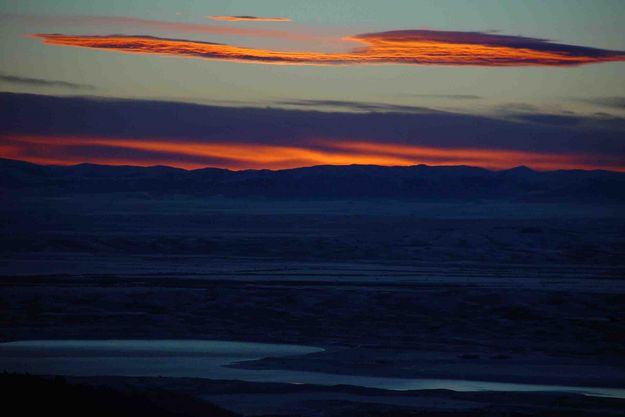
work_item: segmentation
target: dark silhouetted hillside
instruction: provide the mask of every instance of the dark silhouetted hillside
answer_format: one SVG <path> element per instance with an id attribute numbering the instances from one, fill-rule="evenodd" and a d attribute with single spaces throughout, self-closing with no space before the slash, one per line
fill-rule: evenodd
<path id="1" fill-rule="evenodd" d="M 232 171 L 223 169 L 209 168 L 188 171 L 181 169 L 160 166 L 152 167 L 111 166 L 87 164 L 68 166 L 44 166 L 4 159 L 0 161 L 0 189 L 50 195 L 122 192 L 146 192 L 168 194 L 187 194 L 211 196 L 275 198 L 288 199 L 352 199 L 385 198 L 403 200 L 450 201 L 503 200 L 509 201 L 582 202 L 625 201 L 625 173 L 605 171 L 562 170 L 541 172 L 522 167 L 500 171 L 464 166 L 427 166 L 391 167 L 370 165 L 320 166 L 275 171 L 265 170 Z"/>
<path id="2" fill-rule="evenodd" d="M 135 390 L 123 391 L 110 388 L 79 384 L 66 383 L 63 378 L 58 377 L 53 380 L 40 377 L 4 373 L 0 375 L 0 388 L 3 400 L 4 415 L 77 417 L 92 416 L 136 417 L 140 416 L 161 417 L 237 417 L 237 415 L 214 405 L 183 395 L 161 390 L 143 391 Z"/>

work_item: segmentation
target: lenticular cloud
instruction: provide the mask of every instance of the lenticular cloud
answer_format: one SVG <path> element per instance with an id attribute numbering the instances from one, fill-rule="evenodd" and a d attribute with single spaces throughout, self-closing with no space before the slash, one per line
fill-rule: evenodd
<path id="1" fill-rule="evenodd" d="M 38 34 L 32 35 L 47 44 L 89 48 L 139 54 L 154 54 L 253 63 L 303 65 L 351 65 L 380 64 L 474 66 L 573 66 L 585 64 L 625 60 L 625 52 L 554 43 L 542 39 L 477 32 L 464 32 L 421 30 L 404 30 L 356 35 L 342 39 L 361 44 L 361 46 L 346 52 L 283 51 L 268 49 L 242 47 L 226 44 L 144 36 L 127 36 L 123 35 L 97 36 L 53 34 Z"/>

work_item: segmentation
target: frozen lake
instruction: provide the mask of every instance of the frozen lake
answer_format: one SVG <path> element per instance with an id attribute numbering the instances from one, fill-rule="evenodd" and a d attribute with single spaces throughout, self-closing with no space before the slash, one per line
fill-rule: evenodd
<path id="1" fill-rule="evenodd" d="M 323 351 L 323 349 L 309 346 L 202 340 L 41 340 L 0 343 L 0 370 L 12 372 L 27 372 L 33 374 L 79 376 L 107 376 L 182 377 L 281 383 L 329 385 L 348 385 L 393 390 L 447 389 L 457 391 L 534 391 L 580 393 L 586 395 L 625 398 L 625 389 L 523 384 L 443 379 L 418 379 L 347 375 L 289 370 L 256 370 L 240 369 L 228 366 L 239 362 L 271 357 L 302 355 Z"/>

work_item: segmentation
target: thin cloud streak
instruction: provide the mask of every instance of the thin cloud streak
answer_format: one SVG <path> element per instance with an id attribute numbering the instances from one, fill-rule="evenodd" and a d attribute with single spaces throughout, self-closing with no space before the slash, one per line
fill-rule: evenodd
<path id="1" fill-rule="evenodd" d="M 35 78 L 17 76 L 0 73 L 0 81 L 7 83 L 21 85 L 40 87 L 51 87 L 72 89 L 81 90 L 96 90 L 95 86 L 87 84 L 83 84 L 58 80 L 54 80 Z"/>
<path id="2" fill-rule="evenodd" d="M 625 109 L 625 97 L 598 97 L 596 98 L 584 99 L 580 100 L 583 101 L 601 106 L 614 108 L 619 109 Z"/>
<path id="3" fill-rule="evenodd" d="M 144 36 L 113 35 L 109 36 L 94 36 L 51 34 L 38 34 L 32 35 L 46 44 L 88 48 L 136 54 L 153 54 L 227 61 L 270 64 L 297 65 L 335 65 L 380 64 L 474 66 L 573 66 L 604 62 L 625 61 L 625 52 L 552 43 L 541 39 L 474 32 L 458 32 L 423 30 L 407 30 L 357 35 L 341 39 L 358 43 L 363 47 L 344 52 L 282 51 L 242 47 L 224 44 Z"/>
<path id="4" fill-rule="evenodd" d="M 234 27 L 214 24 L 159 20 L 120 16 L 44 16 L 0 14 L 0 19 L 15 19 L 30 24 L 55 24 L 79 26 L 108 26 L 119 27 L 125 30 L 132 30 L 141 29 L 186 34 L 204 34 L 236 36 L 255 38 L 284 39 L 296 41 L 326 43 L 330 41 L 329 37 L 312 33 L 267 29 Z M 333 42 L 339 40 L 332 38 Z"/>
<path id="5" fill-rule="evenodd" d="M 406 94 L 405 96 L 424 98 L 439 99 L 465 100 L 479 100 L 483 98 L 483 97 L 477 95 L 463 94 Z"/>
<path id="6" fill-rule="evenodd" d="M 209 19 L 218 21 L 239 22 L 246 22 L 250 21 L 255 22 L 291 22 L 291 19 L 287 18 L 277 17 L 267 17 L 245 16 L 222 16 L 218 15 L 216 16 L 208 16 Z"/>
<path id="7" fill-rule="evenodd" d="M 11 135 L 1 137 L 4 144 L 0 149 L 0 157 L 24 160 L 37 163 L 56 164 L 72 164 L 82 162 L 146 166 L 158 164 L 190 169 L 209 166 L 232 169 L 283 169 L 319 165 L 370 164 L 392 166 L 408 166 L 421 164 L 436 165 L 468 165 L 496 169 L 504 169 L 525 164 L 535 169 L 607 169 L 625 172 L 625 167 L 608 160 L 598 164 L 584 155 L 558 154 L 492 149 L 454 148 L 450 149 L 410 145 L 324 139 L 311 140 L 306 144 L 292 146 L 229 142 L 209 143 L 199 141 L 181 142 L 174 140 L 137 140 L 121 138 L 23 135 Z"/>
<path id="8" fill-rule="evenodd" d="M 437 111 L 427 107 L 392 104 L 388 103 L 365 102 L 336 100 L 321 100 L 293 99 L 273 102 L 278 105 L 282 105 L 309 108 L 332 108 L 345 109 L 350 111 L 367 112 L 386 112 L 409 113 L 436 113 Z"/>

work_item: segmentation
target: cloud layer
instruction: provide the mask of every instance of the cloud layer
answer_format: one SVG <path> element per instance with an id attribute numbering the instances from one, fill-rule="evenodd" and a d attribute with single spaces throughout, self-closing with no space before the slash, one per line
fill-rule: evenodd
<path id="1" fill-rule="evenodd" d="M 322 164 L 439 165 L 470 165 L 491 168 L 508 168 L 522 164 L 539 169 L 571 168 L 625 170 L 625 123 L 621 120 L 609 121 L 571 116 L 567 123 L 545 123 L 542 117 L 514 120 L 504 120 L 421 109 L 417 112 L 377 110 L 367 113 L 326 112 L 261 108 L 219 107 L 170 102 L 64 97 L 0 93 L 0 141 L 0 157 L 26 160 L 39 163 L 69 164 L 85 162 L 112 164 L 151 165 L 159 164 L 187 168 L 211 166 L 235 169 L 258 168 L 287 168 Z"/>
<path id="2" fill-rule="evenodd" d="M 553 43 L 541 39 L 476 32 L 463 32 L 420 30 L 406 30 L 355 35 L 342 40 L 360 43 L 362 47 L 345 52 L 282 51 L 242 47 L 224 44 L 147 36 L 126 36 L 122 35 L 96 36 L 53 34 L 37 34 L 33 36 L 48 44 L 98 49 L 137 54 L 154 54 L 228 61 L 273 64 L 312 65 L 395 64 L 411 65 L 496 66 L 572 66 L 602 62 L 625 61 L 625 52 Z"/>

